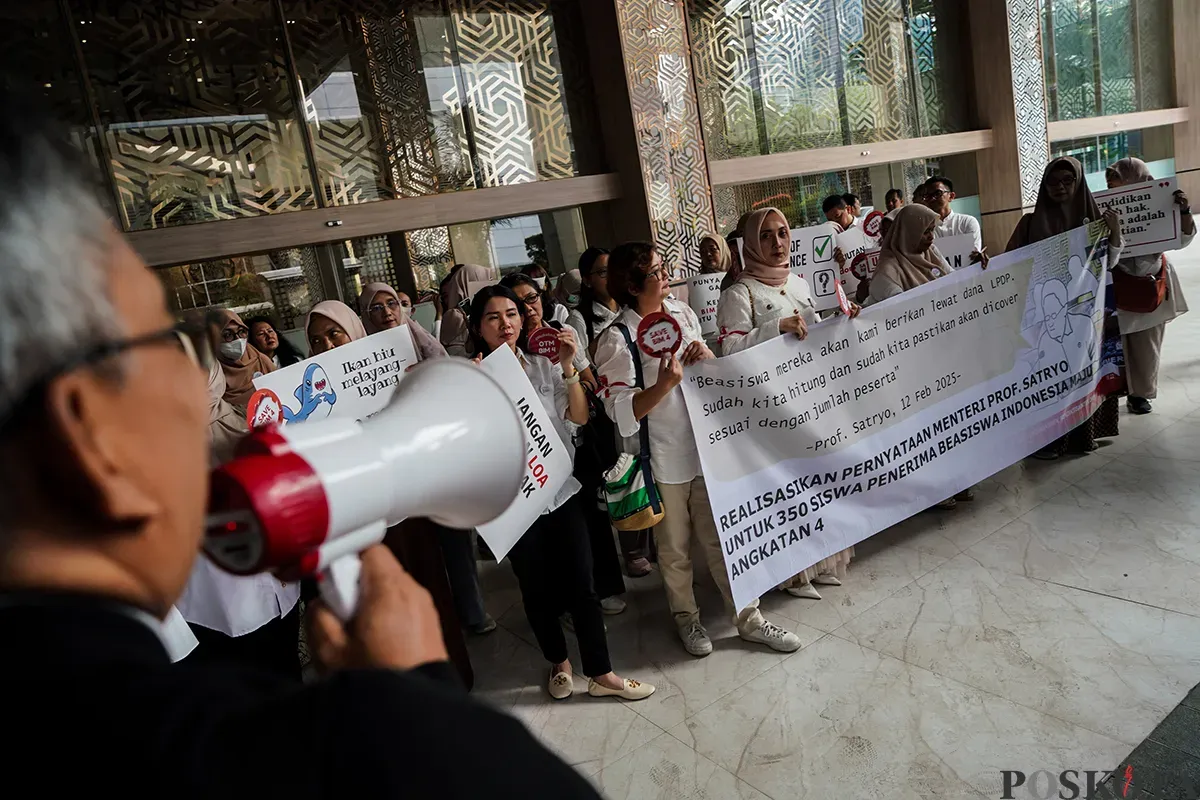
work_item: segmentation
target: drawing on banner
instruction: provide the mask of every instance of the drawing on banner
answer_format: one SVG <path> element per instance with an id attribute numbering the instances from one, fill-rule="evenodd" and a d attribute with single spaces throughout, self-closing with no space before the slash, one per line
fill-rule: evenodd
<path id="1" fill-rule="evenodd" d="M 247 423 L 252 427 L 261 427 L 269 423 L 296 424 L 332 417 L 364 419 L 385 406 L 405 370 L 417 362 L 414 344 L 407 324 L 366 337 L 255 379 L 255 392 L 247 406 Z"/>
<path id="2" fill-rule="evenodd" d="M 813 271 L 812 289 L 816 297 L 823 298 L 833 296 L 836 303 L 836 291 L 835 287 L 841 288 L 841 282 L 838 280 L 836 268 L 826 268 Z"/>
<path id="3" fill-rule="evenodd" d="M 688 367 L 682 384 L 736 603 L 740 606 L 813 564 L 974 484 L 1044 446 L 1086 420 L 1102 400 L 1098 387 L 1106 289 L 1099 281 L 1106 249 L 1099 237 L 1103 223 L 1095 223 L 991 259 L 988 269 L 968 267 L 865 309 L 854 320 L 839 316 L 810 326 L 806 340 L 781 336 L 744 351 Z"/>
<path id="4" fill-rule="evenodd" d="M 1173 177 L 1093 193 L 1097 203 L 1102 207 L 1113 207 L 1120 215 L 1124 245 L 1121 253 L 1122 257 L 1143 255 L 1178 249 L 1182 242 L 1181 222 L 1179 208 L 1174 202 L 1174 192 L 1178 189 L 1177 178 Z"/>

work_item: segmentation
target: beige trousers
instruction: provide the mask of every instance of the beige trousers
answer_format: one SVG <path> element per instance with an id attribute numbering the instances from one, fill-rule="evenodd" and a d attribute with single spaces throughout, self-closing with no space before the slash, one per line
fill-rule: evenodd
<path id="1" fill-rule="evenodd" d="M 732 594 L 716 524 L 712 514 L 704 477 L 698 477 L 686 484 L 657 484 L 664 505 L 664 519 L 654 529 L 660 570 L 669 605 L 677 626 L 683 627 L 699 619 L 699 611 L 693 591 L 693 569 L 690 552 L 693 539 L 699 544 L 714 580 L 739 631 L 747 632 L 760 628 L 763 621 L 757 598 L 738 613 L 734 613 Z"/>
<path id="2" fill-rule="evenodd" d="M 1157 395 L 1157 381 L 1162 344 L 1166 322 L 1148 329 L 1125 335 L 1122 338 L 1125 360 L 1125 370 L 1128 393 L 1132 397 L 1154 399 Z"/>

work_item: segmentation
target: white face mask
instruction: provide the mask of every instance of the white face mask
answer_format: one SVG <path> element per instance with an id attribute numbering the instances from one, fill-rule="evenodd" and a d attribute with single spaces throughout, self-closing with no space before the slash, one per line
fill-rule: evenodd
<path id="1" fill-rule="evenodd" d="M 238 338 L 231 342 L 222 342 L 219 347 L 219 352 L 222 357 L 228 361 L 238 361 L 244 355 L 247 345 L 247 339 Z"/>

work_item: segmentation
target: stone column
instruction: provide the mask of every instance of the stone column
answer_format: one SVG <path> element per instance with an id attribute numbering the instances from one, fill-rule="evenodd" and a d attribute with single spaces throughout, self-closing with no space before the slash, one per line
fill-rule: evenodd
<path id="1" fill-rule="evenodd" d="M 1174 40 L 1174 76 L 1175 106 L 1191 108 L 1191 118 L 1189 122 L 1173 125 L 1175 166 L 1180 188 L 1187 192 L 1193 205 L 1200 203 L 1200 56 L 1196 55 L 1197 44 L 1200 40 L 1200 5 L 1192 0 L 1174 0 L 1172 5 Z"/>
<path id="2" fill-rule="evenodd" d="M 1022 214 L 1035 203 L 1041 176 L 1049 156 L 1045 85 L 1038 0 L 971 0 L 969 12 L 975 91 L 980 127 L 994 130 L 994 147 L 976 153 L 984 240 L 991 254 L 1001 253 Z"/>

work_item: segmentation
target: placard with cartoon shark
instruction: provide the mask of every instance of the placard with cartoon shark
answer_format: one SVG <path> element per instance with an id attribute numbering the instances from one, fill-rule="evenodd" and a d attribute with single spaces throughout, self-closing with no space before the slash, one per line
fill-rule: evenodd
<path id="1" fill-rule="evenodd" d="M 273 422 L 294 424 L 333 417 L 362 420 L 384 408 L 407 369 L 418 362 L 409 326 L 403 325 L 359 340 L 255 379 L 256 391 L 248 404 L 247 421 L 250 426 L 257 427 Z"/>

